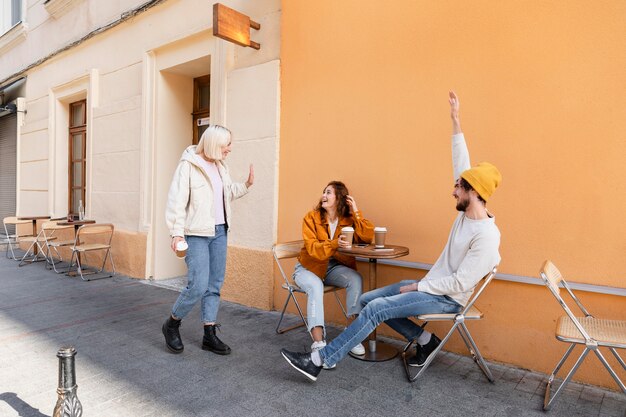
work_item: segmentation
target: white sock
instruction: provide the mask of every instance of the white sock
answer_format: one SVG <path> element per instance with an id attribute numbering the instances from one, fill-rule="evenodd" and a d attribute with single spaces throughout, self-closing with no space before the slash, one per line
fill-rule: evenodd
<path id="1" fill-rule="evenodd" d="M 424 330 L 417 339 L 417 343 L 422 346 L 426 345 L 430 340 L 431 338 L 431 333 L 427 331 Z"/>
<path id="2" fill-rule="evenodd" d="M 314 350 L 311 354 L 311 358 L 316 367 L 317 366 L 322 366 L 322 359 L 320 353 L 319 355 L 319 350 Z"/>
<path id="3" fill-rule="evenodd" d="M 313 351 L 318 350 L 325 347 L 326 345 L 326 341 L 322 340 L 323 341 L 315 341 L 311 346 L 311 350 Z"/>

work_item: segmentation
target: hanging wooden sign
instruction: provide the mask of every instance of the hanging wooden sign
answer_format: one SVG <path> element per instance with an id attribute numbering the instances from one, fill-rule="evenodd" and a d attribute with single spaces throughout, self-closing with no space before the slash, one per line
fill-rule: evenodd
<path id="1" fill-rule="evenodd" d="M 216 2 L 213 6 L 213 35 L 220 38 L 234 43 L 243 46 L 251 47 L 258 50 L 260 49 L 260 44 L 250 39 L 250 27 L 256 30 L 260 30 L 260 24 L 251 20 L 248 16 Z"/>

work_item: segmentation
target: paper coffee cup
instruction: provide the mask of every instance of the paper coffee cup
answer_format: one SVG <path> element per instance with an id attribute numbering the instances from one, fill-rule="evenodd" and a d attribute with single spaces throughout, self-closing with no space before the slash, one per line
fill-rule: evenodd
<path id="1" fill-rule="evenodd" d="M 387 231 L 386 227 L 375 227 L 374 230 L 374 239 L 375 247 L 378 248 L 384 248 L 385 246 L 385 240 Z"/>
<path id="2" fill-rule="evenodd" d="M 344 241 L 348 242 L 350 245 L 349 247 L 353 246 L 352 245 L 354 233 L 354 229 L 352 227 L 348 226 L 349 227 L 343 227 L 341 231 L 341 233 L 344 237 Z"/>
<path id="3" fill-rule="evenodd" d="M 176 256 L 179 258 L 185 258 L 188 247 L 188 244 L 183 240 L 184 241 L 179 241 L 176 245 Z"/>

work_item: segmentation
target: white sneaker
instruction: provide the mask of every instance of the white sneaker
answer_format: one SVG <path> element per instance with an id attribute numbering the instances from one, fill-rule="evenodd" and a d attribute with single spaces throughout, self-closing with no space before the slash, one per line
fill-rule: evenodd
<path id="1" fill-rule="evenodd" d="M 351 349 L 351 353 L 358 356 L 361 356 L 365 354 L 365 349 L 362 343 L 360 343 Z"/>
<path id="2" fill-rule="evenodd" d="M 314 342 L 311 346 L 311 350 L 314 351 L 319 350 L 325 347 L 327 342 L 323 341 L 318 341 L 320 342 Z M 336 364 L 329 366 L 327 364 L 323 362 L 322 365 L 323 369 L 334 369 L 336 366 Z"/>

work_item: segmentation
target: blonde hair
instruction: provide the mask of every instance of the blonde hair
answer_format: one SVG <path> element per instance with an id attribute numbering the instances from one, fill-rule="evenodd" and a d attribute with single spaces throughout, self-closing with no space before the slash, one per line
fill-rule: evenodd
<path id="1" fill-rule="evenodd" d="M 231 141 L 231 133 L 229 129 L 219 125 L 211 125 L 204 131 L 196 148 L 196 154 L 203 154 L 208 158 L 214 160 L 223 160 L 222 147 L 227 146 Z"/>

